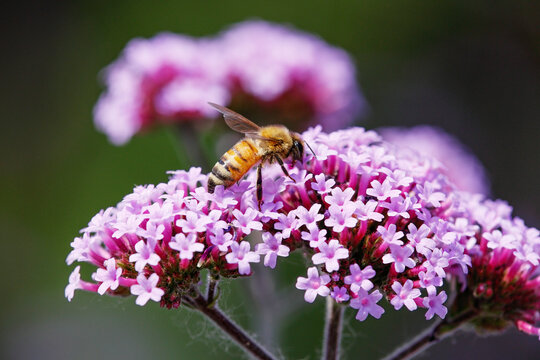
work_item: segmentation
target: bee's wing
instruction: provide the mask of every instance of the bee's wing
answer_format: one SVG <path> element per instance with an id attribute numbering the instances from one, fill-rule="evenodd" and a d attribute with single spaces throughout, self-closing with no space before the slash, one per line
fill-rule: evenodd
<path id="1" fill-rule="evenodd" d="M 211 102 L 207 103 L 223 114 L 226 123 L 232 130 L 248 135 L 253 136 L 260 131 L 260 127 L 243 116 L 225 107 L 224 107 Z"/>

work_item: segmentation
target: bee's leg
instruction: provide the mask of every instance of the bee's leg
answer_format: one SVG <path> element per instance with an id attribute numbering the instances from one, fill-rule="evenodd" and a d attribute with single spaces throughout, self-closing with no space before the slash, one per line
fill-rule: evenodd
<path id="1" fill-rule="evenodd" d="M 274 156 L 275 160 L 276 159 L 280 166 L 284 174 L 288 177 L 295 182 L 295 181 L 289 174 L 282 160 L 279 156 Z"/>
<path id="2" fill-rule="evenodd" d="M 261 210 L 262 194 L 262 165 L 264 161 L 264 158 L 258 166 L 257 171 L 257 190 L 256 195 L 257 193 L 257 199 L 259 211 Z"/>

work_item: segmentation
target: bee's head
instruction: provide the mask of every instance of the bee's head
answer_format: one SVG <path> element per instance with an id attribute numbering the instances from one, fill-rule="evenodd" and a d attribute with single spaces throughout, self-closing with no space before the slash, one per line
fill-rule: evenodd
<path id="1" fill-rule="evenodd" d="M 289 154 L 292 155 L 293 163 L 293 165 L 295 161 L 302 161 L 304 156 L 304 142 L 299 134 L 291 132 L 291 135 L 293 142 L 292 146 L 290 150 Z"/>

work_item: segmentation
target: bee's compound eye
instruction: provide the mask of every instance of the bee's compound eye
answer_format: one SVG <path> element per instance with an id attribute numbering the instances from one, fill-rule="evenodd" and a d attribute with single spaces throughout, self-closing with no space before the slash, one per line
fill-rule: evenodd
<path id="1" fill-rule="evenodd" d="M 303 144 L 301 142 L 297 142 L 297 146 L 300 153 L 301 154 L 303 154 L 304 150 Z"/>
<path id="2" fill-rule="evenodd" d="M 293 155 L 294 159 L 297 160 L 302 160 L 304 151 L 302 143 L 296 140 L 294 140 L 293 145 L 293 150 L 294 148 Z"/>

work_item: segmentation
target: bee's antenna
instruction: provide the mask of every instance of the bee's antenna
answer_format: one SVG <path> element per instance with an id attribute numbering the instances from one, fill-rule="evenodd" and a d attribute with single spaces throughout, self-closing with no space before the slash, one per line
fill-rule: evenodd
<path id="1" fill-rule="evenodd" d="M 311 147 L 308 143 L 304 141 L 305 143 L 312 153 L 314 155 L 315 159 L 317 159 L 316 155 Z"/>

